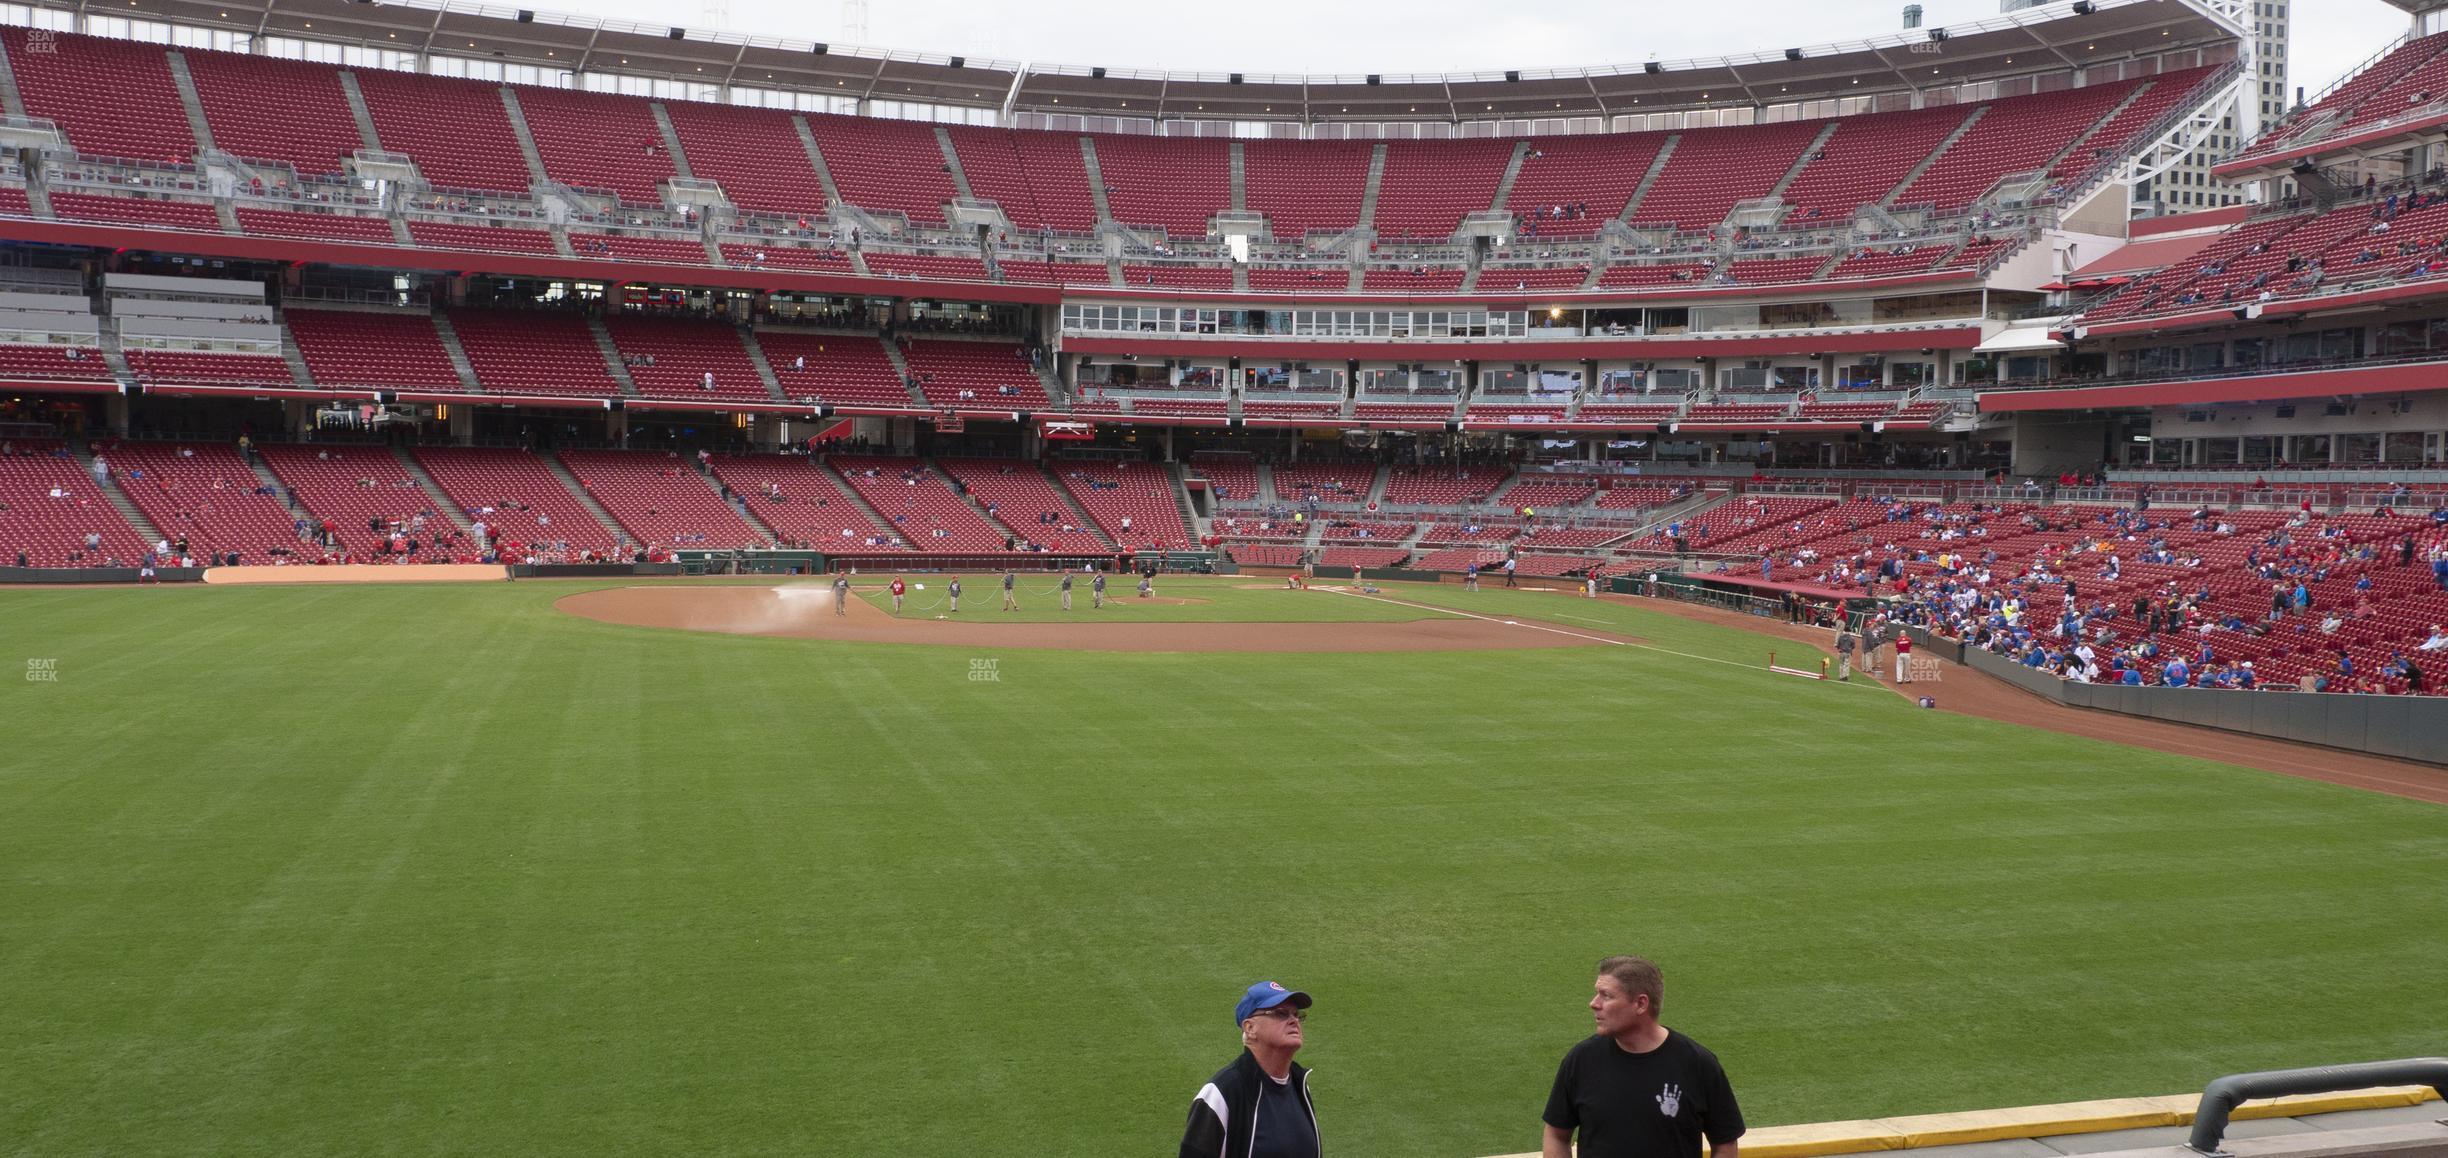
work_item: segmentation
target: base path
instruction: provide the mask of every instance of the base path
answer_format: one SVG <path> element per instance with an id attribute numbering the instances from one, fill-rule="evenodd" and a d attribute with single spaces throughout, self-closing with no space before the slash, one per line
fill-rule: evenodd
<path id="1" fill-rule="evenodd" d="M 1600 647 L 1632 642 L 1631 637 L 1579 631 L 1564 633 L 1428 611 L 1422 620 L 1395 622 L 1097 622 L 1081 598 L 1078 622 L 1034 623 L 897 618 L 854 594 L 844 615 L 836 615 L 829 586 L 641 586 L 588 591 L 556 600 L 556 608 L 569 614 L 624 625 L 843 641 L 1027 649 L 1196 652 L 1375 652 Z M 991 616 L 996 592 L 984 592 L 978 601 L 980 613 Z"/>

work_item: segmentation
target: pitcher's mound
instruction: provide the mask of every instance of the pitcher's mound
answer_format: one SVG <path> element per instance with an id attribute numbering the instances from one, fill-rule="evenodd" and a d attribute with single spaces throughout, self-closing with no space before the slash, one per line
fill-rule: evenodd
<path id="1" fill-rule="evenodd" d="M 569 595 L 555 602 L 557 610 L 600 621 L 635 626 L 858 642 L 938 644 L 993 648 L 1128 651 L 1353 652 L 1509 649 L 1600 646 L 1631 641 L 1603 634 L 1435 615 L 1408 622 L 1119 622 L 1094 620 L 1084 598 L 1077 599 L 1079 622 L 1011 623 L 965 617 L 961 619 L 897 618 L 857 596 L 848 601 L 847 614 L 836 614 L 830 587 L 807 585 L 778 587 L 723 586 L 719 587 L 651 586 L 604 589 Z M 980 601 L 990 617 L 993 604 Z"/>

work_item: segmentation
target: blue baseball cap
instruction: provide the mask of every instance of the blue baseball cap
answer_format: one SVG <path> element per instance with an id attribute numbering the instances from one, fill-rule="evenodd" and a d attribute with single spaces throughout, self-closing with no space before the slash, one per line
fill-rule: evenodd
<path id="1" fill-rule="evenodd" d="M 1238 1026 L 1259 1011 L 1288 1002 L 1301 1009 L 1310 1008 L 1313 999 L 1305 992 L 1288 990 L 1275 981 L 1261 981 L 1250 986 L 1236 1006 L 1234 1024 Z"/>

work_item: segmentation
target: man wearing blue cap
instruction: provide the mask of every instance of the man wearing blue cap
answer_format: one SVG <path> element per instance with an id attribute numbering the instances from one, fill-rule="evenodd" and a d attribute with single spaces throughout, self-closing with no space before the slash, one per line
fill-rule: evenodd
<path id="1" fill-rule="evenodd" d="M 1197 1091 L 1180 1151 L 1181 1158 L 1321 1158 L 1322 1147 L 1306 1080 L 1308 1071 L 1291 1060 L 1303 1043 L 1302 1025 L 1312 1000 L 1307 993 L 1290 990 L 1271 980 L 1252 984 L 1236 1005 L 1234 1019 L 1242 1034 L 1244 1051 Z"/>

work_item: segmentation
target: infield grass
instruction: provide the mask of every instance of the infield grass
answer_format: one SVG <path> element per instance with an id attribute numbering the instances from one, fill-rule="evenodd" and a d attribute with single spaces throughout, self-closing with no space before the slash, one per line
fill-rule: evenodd
<path id="1" fill-rule="evenodd" d="M 1719 663 L 1637 648 L 1349 655 L 971 652 L 632 629 L 559 615 L 550 602 L 585 585 L 0 591 L 0 1154 L 1114 1155 L 1170 1152 L 1196 1086 L 1238 1048 L 1228 1009 L 1249 981 L 1273 977 L 1318 997 L 1307 1050 L 1328 1143 L 1341 1155 L 1471 1155 L 1530 1150 L 1554 1062 L 1589 1027 L 1582 1007 L 1598 956 L 1642 951 L 1666 967 L 1666 1020 L 1720 1053 L 1756 1125 L 2188 1090 L 2223 1072 L 2437 1052 L 2439 951 L 2448 941 L 2448 813 L 2403 800 L 1910 707 L 1893 694 L 1768 676 L 1760 637 L 1625 606 L 1508 592 L 1391 591 L 1501 616 L 1571 613 Z M 18 680 L 25 659 L 55 659 L 56 683 Z M 998 659 L 994 682 L 972 682 L 972 658 Z"/>

